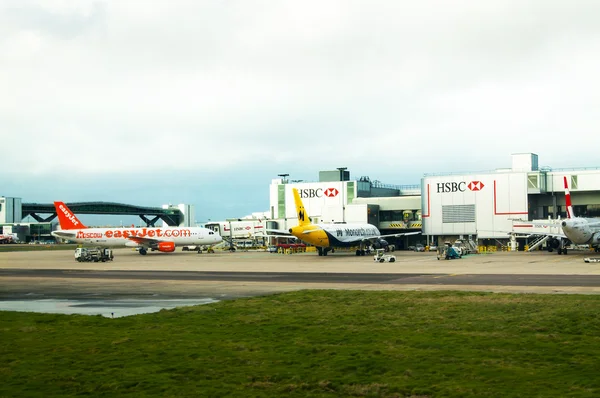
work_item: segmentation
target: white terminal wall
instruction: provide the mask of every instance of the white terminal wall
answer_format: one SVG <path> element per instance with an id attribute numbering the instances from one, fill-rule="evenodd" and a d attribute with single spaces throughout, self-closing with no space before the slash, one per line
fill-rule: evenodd
<path id="1" fill-rule="evenodd" d="M 368 204 L 347 204 L 345 207 L 334 205 L 335 206 L 327 205 L 322 208 L 321 222 L 326 223 L 344 222 L 347 223 L 368 223 Z"/>
<path id="2" fill-rule="evenodd" d="M 476 235 L 480 238 L 506 238 L 508 233 L 512 228 L 512 219 L 518 218 L 527 219 L 528 215 L 527 186 L 527 172 L 504 172 L 491 174 L 474 174 L 439 176 L 426 177 L 422 179 L 422 211 L 423 235 Z M 459 207 L 469 207 L 474 205 L 474 220 L 467 222 L 448 222 L 448 212 L 456 211 Z M 478 182 L 484 184 L 480 190 L 469 189 L 469 182 L 474 184 Z"/>
<path id="3" fill-rule="evenodd" d="M 22 199 L 13 197 L 0 197 L 0 223 L 20 223 L 22 214 Z"/>
<path id="4" fill-rule="evenodd" d="M 352 199 L 356 197 L 357 184 L 353 181 L 316 182 L 302 183 L 284 183 L 279 179 L 274 179 L 270 186 L 270 210 L 273 219 L 284 220 L 286 228 L 297 225 L 297 217 L 295 204 L 292 189 L 295 188 L 301 191 L 302 201 L 309 217 L 315 222 L 340 222 L 344 221 L 351 222 L 355 221 L 344 220 L 344 214 L 343 209 L 354 212 L 354 210 L 350 210 L 347 205 Z M 336 189 L 338 193 L 334 196 L 328 196 L 325 194 L 328 189 Z"/>

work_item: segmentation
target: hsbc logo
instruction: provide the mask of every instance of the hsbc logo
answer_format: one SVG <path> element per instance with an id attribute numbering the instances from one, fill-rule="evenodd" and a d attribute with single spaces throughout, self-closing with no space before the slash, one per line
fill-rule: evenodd
<path id="1" fill-rule="evenodd" d="M 466 188 L 472 191 L 479 191 L 484 188 L 485 185 L 480 181 L 472 181 L 468 183 L 463 181 L 461 182 L 455 182 L 437 183 L 437 193 L 465 192 Z"/>
<path id="2" fill-rule="evenodd" d="M 313 198 L 317 197 L 318 198 L 325 196 L 328 197 L 336 197 L 340 192 L 335 188 L 325 188 L 327 189 L 318 188 L 316 189 L 303 189 L 299 190 L 299 194 L 302 199 Z"/>
<path id="3" fill-rule="evenodd" d="M 484 186 L 484 184 L 482 182 L 478 181 L 471 181 L 466 187 L 472 191 L 480 191 Z"/>
<path id="4" fill-rule="evenodd" d="M 338 195 L 339 191 L 335 188 L 328 188 L 324 191 L 324 195 L 328 197 L 335 197 Z"/>

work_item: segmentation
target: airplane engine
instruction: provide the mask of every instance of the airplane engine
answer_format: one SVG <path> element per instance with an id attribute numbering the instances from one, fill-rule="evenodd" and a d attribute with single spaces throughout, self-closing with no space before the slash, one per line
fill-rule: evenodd
<path id="1" fill-rule="evenodd" d="M 175 250 L 175 243 L 173 242 L 160 242 L 158 245 L 158 250 L 162 252 L 174 252 Z"/>
<path id="2" fill-rule="evenodd" d="M 593 234 L 591 241 L 591 245 L 597 247 L 599 244 L 600 246 L 600 233 L 598 232 L 597 232 Z"/>
<path id="3" fill-rule="evenodd" d="M 384 249 L 389 246 L 389 243 L 384 239 L 378 239 L 373 243 L 373 247 L 376 249 Z"/>
<path id="4" fill-rule="evenodd" d="M 554 238 L 552 238 L 547 241 L 547 246 L 550 248 L 554 249 L 558 249 L 560 246 L 560 239 Z"/>

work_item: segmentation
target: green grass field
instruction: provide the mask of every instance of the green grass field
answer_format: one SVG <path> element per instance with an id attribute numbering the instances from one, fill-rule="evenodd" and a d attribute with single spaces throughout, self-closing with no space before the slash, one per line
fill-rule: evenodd
<path id="1" fill-rule="evenodd" d="M 350 396 L 419 397 L 600 397 L 600 295 L 552 295 L 437 292 L 376 292 L 327 290 L 298 292 L 244 299 L 115 319 L 85 316 L 0 312 L 0 396 L 148 396 L 267 397 L 271 396 L 324 397 Z"/>

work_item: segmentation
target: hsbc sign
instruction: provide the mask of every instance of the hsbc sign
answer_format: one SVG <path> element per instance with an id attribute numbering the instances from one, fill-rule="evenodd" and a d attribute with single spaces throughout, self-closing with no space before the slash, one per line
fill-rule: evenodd
<path id="1" fill-rule="evenodd" d="M 317 197 L 320 198 L 324 196 L 329 197 L 336 197 L 339 193 L 338 189 L 334 188 L 328 188 L 324 189 L 320 188 L 314 189 L 310 189 L 300 189 L 299 194 L 302 199 L 313 198 Z"/>
<path id="2" fill-rule="evenodd" d="M 474 181 L 468 182 L 462 181 L 460 182 L 453 182 L 437 183 L 437 193 L 465 192 L 467 188 L 472 191 L 479 191 L 484 188 L 485 185 L 480 181 Z"/>

